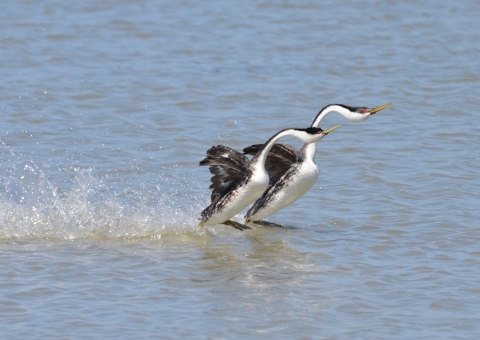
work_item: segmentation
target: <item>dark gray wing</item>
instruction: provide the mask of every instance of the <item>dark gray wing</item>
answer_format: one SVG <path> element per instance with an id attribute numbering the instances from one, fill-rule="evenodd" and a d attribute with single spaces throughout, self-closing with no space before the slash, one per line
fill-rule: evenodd
<path id="1" fill-rule="evenodd" d="M 274 144 L 269 153 L 267 157 L 265 167 L 270 177 L 270 184 L 276 183 L 279 178 L 295 163 L 299 162 L 299 153 L 293 146 L 286 144 Z M 263 145 L 264 144 L 255 144 L 257 145 L 252 145 L 243 149 L 244 154 L 256 155 Z"/>
<path id="2" fill-rule="evenodd" d="M 249 172 L 249 159 L 237 151 L 228 147 L 222 145 L 218 145 L 207 150 L 207 157 L 198 164 L 202 166 L 206 165 L 210 166 L 209 170 L 214 175 L 211 179 L 212 184 L 209 186 L 212 190 L 212 194 L 211 196 L 212 202 L 216 201 L 246 176 Z"/>

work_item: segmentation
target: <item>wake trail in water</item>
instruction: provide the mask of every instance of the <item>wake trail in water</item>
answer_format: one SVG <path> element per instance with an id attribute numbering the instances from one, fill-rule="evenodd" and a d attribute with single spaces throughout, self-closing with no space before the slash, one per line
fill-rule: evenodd
<path id="1" fill-rule="evenodd" d="M 138 238 L 149 237 L 154 238 L 165 234 L 186 233 L 195 232 L 198 226 L 198 215 L 207 200 L 205 188 L 194 180 L 195 176 L 175 167 L 164 169 L 167 174 L 123 174 L 99 176 L 93 168 L 70 167 L 59 172 L 48 167 L 38 165 L 32 160 L 25 160 L 17 155 L 14 162 L 8 166 L 3 165 L 0 174 L 0 239 L 34 238 L 49 239 L 110 238 Z"/>

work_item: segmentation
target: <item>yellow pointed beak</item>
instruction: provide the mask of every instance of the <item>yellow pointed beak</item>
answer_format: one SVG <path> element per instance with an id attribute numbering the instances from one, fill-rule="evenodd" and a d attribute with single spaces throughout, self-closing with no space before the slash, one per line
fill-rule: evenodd
<path id="1" fill-rule="evenodd" d="M 391 106 L 392 104 L 390 103 L 388 104 L 387 104 L 374 108 L 370 110 L 370 115 L 373 115 L 378 112 L 382 110 Z"/>
<path id="2" fill-rule="evenodd" d="M 337 125 L 327 130 L 323 131 L 323 135 L 326 135 L 335 130 L 339 128 L 342 125 Z"/>

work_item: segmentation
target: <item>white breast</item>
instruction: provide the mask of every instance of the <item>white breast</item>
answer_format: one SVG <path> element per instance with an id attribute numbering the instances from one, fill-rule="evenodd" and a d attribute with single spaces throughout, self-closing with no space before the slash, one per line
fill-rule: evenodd
<path id="1" fill-rule="evenodd" d="M 262 196 L 268 186 L 269 178 L 267 171 L 255 171 L 250 180 L 244 185 L 232 193 L 229 200 L 225 202 L 224 206 L 220 207 L 217 212 L 211 216 L 205 221 L 205 225 L 213 225 L 221 223 L 231 218 L 242 211 L 242 210 Z"/>
<path id="2" fill-rule="evenodd" d="M 255 221 L 263 219 L 290 205 L 304 195 L 316 182 L 319 176 L 319 172 L 318 168 L 314 162 L 310 160 L 307 160 L 299 164 L 299 168 L 297 168 L 295 174 L 286 181 L 282 183 L 282 190 L 276 191 L 275 195 L 270 196 L 268 201 L 264 202 L 264 206 L 257 211 L 254 215 L 250 216 L 251 220 Z M 277 183 L 278 186 L 281 183 Z"/>

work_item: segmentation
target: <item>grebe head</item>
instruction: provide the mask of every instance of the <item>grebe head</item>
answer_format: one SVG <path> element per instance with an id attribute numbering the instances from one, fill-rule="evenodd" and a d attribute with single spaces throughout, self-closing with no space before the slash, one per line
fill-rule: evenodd
<path id="1" fill-rule="evenodd" d="M 391 103 L 374 108 L 362 107 L 353 107 L 341 104 L 333 104 L 326 107 L 326 108 L 330 108 L 340 113 L 349 120 L 356 122 L 361 122 L 365 120 L 370 116 L 392 105 Z"/>
<path id="2" fill-rule="evenodd" d="M 337 125 L 327 130 L 324 130 L 318 127 L 318 128 L 314 127 L 310 127 L 305 129 L 297 129 L 295 130 L 299 133 L 298 138 L 299 138 L 305 143 L 311 143 L 316 142 L 322 139 L 326 135 L 340 127 L 342 125 Z"/>
<path id="3" fill-rule="evenodd" d="M 337 112 L 350 121 L 355 122 L 360 122 L 364 121 L 369 117 L 379 111 L 391 106 L 391 104 L 388 104 L 373 108 L 363 107 L 354 107 L 346 105 L 340 104 L 329 104 L 320 110 L 320 111 L 314 119 L 312 123 L 312 126 L 316 127 L 320 125 L 321 122 L 325 116 L 333 112 Z"/>

